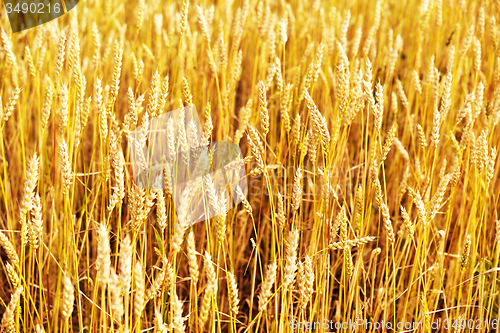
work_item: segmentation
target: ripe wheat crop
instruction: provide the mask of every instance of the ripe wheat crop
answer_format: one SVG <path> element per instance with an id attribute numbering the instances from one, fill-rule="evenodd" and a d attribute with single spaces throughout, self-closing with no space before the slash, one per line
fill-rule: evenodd
<path id="1" fill-rule="evenodd" d="M 10 34 L 4 6 L 0 11 L 0 190 L 0 302 L 1 330 L 10 332 L 269 332 L 353 330 L 333 323 L 371 322 L 355 327 L 361 332 L 386 330 L 379 323 L 423 323 L 416 331 L 446 330 L 465 331 L 495 331 L 499 324 L 500 188 L 497 152 L 500 141 L 500 21 L 500 1 L 430 0 L 327 1 L 313 0 L 137 1 L 85 0 L 64 16 L 38 27 Z M 217 194 L 215 182 L 203 171 L 194 184 L 206 191 L 205 209 L 215 212 L 211 218 L 192 224 L 193 189 L 187 186 L 175 203 L 177 183 L 169 176 L 190 164 L 192 142 L 225 142 L 240 146 L 248 185 Z M 144 134 L 135 148 L 128 135 L 165 113 L 194 106 L 202 124 L 168 121 L 164 143 L 171 153 L 160 169 L 162 188 L 149 188 L 134 177 L 132 155 L 149 142 Z M 212 168 L 213 151 L 194 154 Z M 226 210 L 234 197 L 242 203 Z M 139 166 L 145 165 L 148 156 L 139 155 Z M 409 330 L 406 324 L 395 331 Z"/>

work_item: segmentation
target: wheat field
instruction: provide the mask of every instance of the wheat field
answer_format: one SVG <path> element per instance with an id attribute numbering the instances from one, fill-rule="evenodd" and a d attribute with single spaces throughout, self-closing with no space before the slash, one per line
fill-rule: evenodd
<path id="1" fill-rule="evenodd" d="M 1 36 L 0 51 L 0 297 L 1 330 L 7 332 L 240 332 L 344 331 L 451 332 L 496 331 L 499 323 L 500 189 L 497 150 L 500 140 L 500 21 L 500 1 L 486 0 L 357 1 L 251 0 L 116 1 L 85 0 L 64 16 L 38 27 L 11 34 L 4 6 L 0 11 Z M 240 146 L 248 187 L 233 189 L 242 203 L 224 210 L 227 197 L 214 195 L 209 181 L 207 206 L 214 207 L 218 215 L 197 223 L 184 223 L 173 200 L 175 189 L 166 175 L 163 189 L 146 189 L 133 177 L 129 133 L 157 116 L 187 106 L 197 107 L 203 142 L 228 142 Z M 180 136 L 171 146 L 182 150 L 196 128 L 175 124 Z"/>

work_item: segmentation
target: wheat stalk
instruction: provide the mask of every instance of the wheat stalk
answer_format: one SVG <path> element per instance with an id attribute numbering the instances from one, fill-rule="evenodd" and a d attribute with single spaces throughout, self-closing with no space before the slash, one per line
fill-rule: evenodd
<path id="1" fill-rule="evenodd" d="M 15 314 L 17 306 L 17 304 L 20 298 L 21 293 L 23 289 L 21 288 L 17 288 L 14 293 L 13 293 L 5 311 L 2 318 L 1 326 L 5 331 L 10 333 L 12 332 L 16 332 Z"/>
<path id="2" fill-rule="evenodd" d="M 311 300 L 314 289 L 313 289 L 315 278 L 312 262 L 310 256 L 306 255 L 303 264 L 299 259 L 298 264 L 298 273 L 297 277 L 299 288 L 300 296 L 299 307 L 304 309 Z"/>
<path id="3" fill-rule="evenodd" d="M 133 309 L 135 316 L 137 322 L 141 322 L 140 321 L 145 304 L 145 294 L 144 269 L 142 264 L 140 261 L 136 261 L 134 268 L 134 292 Z"/>
<path id="4" fill-rule="evenodd" d="M 64 319 L 64 321 L 68 321 L 70 318 L 73 311 L 73 306 L 75 298 L 74 292 L 74 288 L 73 284 L 71 280 L 67 275 L 63 275 L 63 291 L 62 304 L 61 313 Z"/>
<path id="5" fill-rule="evenodd" d="M 67 194 L 69 189 L 72 184 L 73 180 L 73 175 L 69 157 L 68 152 L 68 148 L 66 142 L 63 137 L 59 143 L 59 154 L 61 161 L 60 160 L 62 177 L 63 189 L 63 194 Z"/>
<path id="6" fill-rule="evenodd" d="M 236 317 L 238 314 L 239 310 L 239 306 L 238 289 L 236 281 L 235 276 L 233 273 L 229 272 L 226 273 L 229 292 L 229 305 L 233 316 Z"/>
<path id="7" fill-rule="evenodd" d="M 217 291 L 217 279 L 213 265 L 211 257 L 208 252 L 205 252 L 204 259 L 205 275 L 206 273 L 208 283 L 201 301 L 199 317 L 199 325 L 202 329 L 204 327 L 209 315 L 209 311 L 211 306 L 212 298 L 216 295 Z"/>
<path id="8" fill-rule="evenodd" d="M 283 286 L 285 290 L 290 290 L 294 282 L 296 272 L 297 268 L 297 249 L 298 245 L 299 233 L 297 229 L 293 229 L 288 235 L 286 239 L 285 256 L 285 263 L 283 277 Z"/>
<path id="9" fill-rule="evenodd" d="M 111 252 L 109 242 L 109 235 L 106 226 L 100 224 L 98 228 L 98 254 L 97 258 L 96 263 L 97 270 L 99 274 L 99 280 L 104 290 L 110 281 L 110 274 L 111 261 L 110 256 Z"/>
<path id="10" fill-rule="evenodd" d="M 258 308 L 261 313 L 267 309 L 269 299 L 272 295 L 271 289 L 275 281 L 277 268 L 277 263 L 278 262 L 274 261 L 268 265 L 265 274 L 261 288 L 261 292 L 259 296 Z"/>

